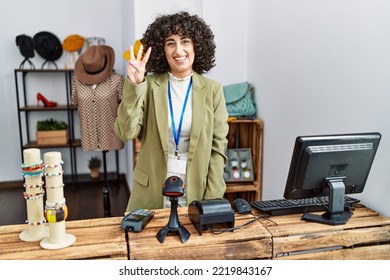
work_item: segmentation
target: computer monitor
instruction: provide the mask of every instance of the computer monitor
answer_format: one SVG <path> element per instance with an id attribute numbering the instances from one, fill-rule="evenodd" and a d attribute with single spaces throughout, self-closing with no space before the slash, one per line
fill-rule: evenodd
<path id="1" fill-rule="evenodd" d="M 345 208 L 344 203 L 345 194 L 351 194 L 363 192 L 381 137 L 381 134 L 377 132 L 363 133 L 326 135 L 301 136 L 297 137 L 295 143 L 286 185 L 284 195 L 285 199 L 293 199 L 325 196 L 329 196 L 329 206 L 326 212 L 321 215 L 310 213 L 305 213 L 302 218 L 304 220 L 334 225 L 345 224 L 351 216 L 352 212 Z"/>

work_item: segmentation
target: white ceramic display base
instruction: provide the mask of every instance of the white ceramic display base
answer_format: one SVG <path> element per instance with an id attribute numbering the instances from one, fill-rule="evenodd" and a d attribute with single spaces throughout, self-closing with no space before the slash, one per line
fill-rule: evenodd
<path id="1" fill-rule="evenodd" d="M 62 242 L 56 243 L 51 243 L 49 239 L 50 238 L 46 238 L 44 239 L 40 242 L 40 246 L 45 249 L 52 250 L 64 248 L 71 246 L 76 240 L 76 238 L 74 235 L 70 234 L 66 234 L 64 239 Z"/>
<path id="2" fill-rule="evenodd" d="M 28 229 L 27 229 L 23 231 L 19 234 L 19 238 L 23 241 L 29 242 L 42 240 L 43 239 L 49 237 L 49 228 L 45 226 L 44 229 L 43 235 L 31 235 L 31 234 Z"/>

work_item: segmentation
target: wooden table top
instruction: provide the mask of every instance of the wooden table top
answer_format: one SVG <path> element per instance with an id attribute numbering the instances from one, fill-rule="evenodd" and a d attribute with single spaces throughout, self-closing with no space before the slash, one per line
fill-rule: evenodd
<path id="1" fill-rule="evenodd" d="M 105 218 L 70 221 L 66 222 L 66 233 L 73 234 L 76 238 L 76 242 L 72 245 L 63 249 L 49 250 L 43 249 L 40 245 L 40 241 L 25 242 L 19 239 L 19 235 L 28 225 L 12 225 L 0 227 L 0 259 L 25 259 L 48 260 L 52 259 L 56 260 L 67 259 L 127 259 L 127 248 L 124 234 L 120 227 L 121 217 L 113 217 L 111 218 Z"/>
<path id="2" fill-rule="evenodd" d="M 273 259 L 318 259 L 322 260 L 331 259 L 369 260 L 370 259 L 390 259 L 390 218 L 382 216 L 377 212 L 358 203 L 351 218 L 346 224 L 333 226 L 319 223 L 309 222 L 301 220 L 302 214 L 297 214 L 271 217 L 270 220 L 264 221 L 264 225 L 272 235 L 273 243 Z"/>
<path id="3" fill-rule="evenodd" d="M 158 209 L 153 219 L 141 233 L 129 232 L 129 247 L 126 241 L 125 233 L 120 227 L 122 217 L 116 217 L 71 221 L 66 221 L 66 232 L 76 237 L 76 242 L 72 245 L 65 248 L 54 250 L 43 249 L 40 245 L 40 241 L 26 242 L 19 239 L 19 233 L 26 229 L 27 225 L 12 225 L 0 227 L 0 259 L 124 259 L 128 259 L 128 246 L 130 250 L 130 259 L 137 259 L 247 259 L 270 258 L 272 245 L 270 233 L 257 221 L 246 227 L 239 230 L 218 235 L 214 235 L 209 231 L 203 232 L 201 237 L 188 217 L 186 206 L 178 209 L 180 222 L 192 234 L 186 243 L 182 244 L 178 235 L 168 235 L 162 245 L 156 238 L 157 232 L 168 223 L 170 209 Z M 241 225 L 252 219 L 253 215 L 246 215 L 236 218 L 235 225 Z"/>
<path id="4" fill-rule="evenodd" d="M 370 209 L 360 205 L 356 208 L 352 217 L 345 225 L 332 226 L 304 221 L 300 220 L 301 214 L 278 216 L 258 220 L 240 229 L 220 234 L 214 234 L 209 230 L 202 231 L 202 235 L 199 234 L 187 215 L 187 207 L 178 208 L 179 222 L 192 234 L 186 243 L 182 243 L 178 234 L 168 235 L 162 244 L 156 238 L 158 231 L 168 223 L 170 209 L 163 209 L 155 210 L 155 216 L 141 233 L 129 232 L 129 243 L 126 242 L 126 234 L 120 227 L 122 217 L 116 217 L 71 221 L 66 221 L 66 232 L 76 237 L 76 242 L 71 246 L 61 249 L 51 250 L 43 249 L 40 245 L 40 241 L 26 242 L 20 240 L 19 235 L 28 225 L 18 225 L 0 226 L 0 259 L 36 259 L 40 260 L 49 259 L 127 259 L 152 260 L 150 259 L 183 260 L 200 259 L 205 260 L 244 259 L 390 259 L 390 219 Z M 254 219 L 253 215 L 235 215 L 235 226 L 240 226 Z M 260 214 L 254 210 L 255 215 Z"/>
<path id="5" fill-rule="evenodd" d="M 206 230 L 200 235 L 187 216 L 187 208 L 183 207 L 178 209 L 181 224 L 189 231 L 191 235 L 188 241 L 183 244 L 177 234 L 169 235 L 162 244 L 156 239 L 156 233 L 167 224 L 167 217 L 169 217 L 170 209 L 157 210 L 154 218 L 141 233 L 130 233 L 129 238 L 131 259 L 166 259 L 170 260 L 181 259 L 207 259 L 211 260 L 232 259 L 255 259 L 270 258 L 272 255 L 272 244 L 271 235 L 259 221 L 253 223 L 238 230 L 233 231 L 220 234 L 213 234 L 210 230 Z M 236 215 L 235 220 L 235 226 L 242 225 L 255 218 L 251 215 Z"/>

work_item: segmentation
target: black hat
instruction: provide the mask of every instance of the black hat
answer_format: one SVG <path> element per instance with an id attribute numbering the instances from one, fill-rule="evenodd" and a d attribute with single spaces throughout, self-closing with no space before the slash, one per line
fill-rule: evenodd
<path id="1" fill-rule="evenodd" d="M 54 61 L 60 58 L 63 52 L 62 45 L 59 39 L 53 34 L 49 32 L 43 31 L 34 35 L 33 40 L 35 49 L 40 56 L 48 61 Z"/>
<path id="2" fill-rule="evenodd" d="M 30 58 L 34 57 L 35 53 L 34 52 L 34 45 L 33 41 L 31 37 L 27 35 L 22 34 L 17 36 L 16 37 L 16 44 L 18 47 L 22 55 L 26 58 Z"/>

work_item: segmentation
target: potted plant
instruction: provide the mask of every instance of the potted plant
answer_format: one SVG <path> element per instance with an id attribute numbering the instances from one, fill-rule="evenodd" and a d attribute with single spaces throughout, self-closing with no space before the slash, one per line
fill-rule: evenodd
<path id="1" fill-rule="evenodd" d="M 51 118 L 46 120 L 38 121 L 36 126 L 37 134 L 37 145 L 63 145 L 67 144 L 68 140 L 68 130 L 67 132 L 68 125 L 64 122 L 55 120 Z"/>
<path id="2" fill-rule="evenodd" d="M 90 170 L 90 174 L 91 178 L 98 178 L 100 173 L 101 159 L 96 156 L 93 156 L 89 159 L 88 166 Z"/>

